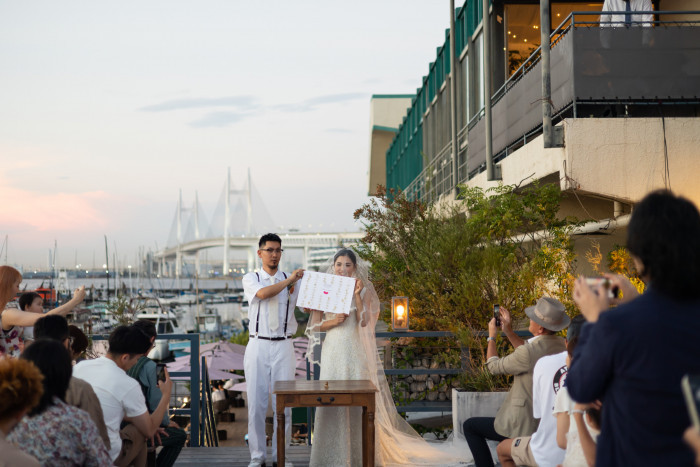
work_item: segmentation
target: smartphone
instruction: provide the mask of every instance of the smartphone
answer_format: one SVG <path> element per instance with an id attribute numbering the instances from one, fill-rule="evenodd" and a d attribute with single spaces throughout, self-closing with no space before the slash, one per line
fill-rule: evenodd
<path id="1" fill-rule="evenodd" d="M 157 380 L 160 381 L 165 381 L 166 377 L 165 372 L 166 365 L 162 363 L 158 363 L 156 372 L 157 374 Z"/>
<path id="2" fill-rule="evenodd" d="M 700 430 L 700 375 L 694 374 L 696 375 L 686 375 L 682 378 L 681 383 L 682 390 L 685 399 L 690 420 L 696 429 Z"/>
<path id="3" fill-rule="evenodd" d="M 500 310 L 500 306 L 499 304 L 495 304 L 493 310 L 493 314 L 495 319 L 495 323 L 497 327 L 501 327 Z"/>
<path id="4" fill-rule="evenodd" d="M 586 283 L 589 287 L 593 288 L 598 286 L 602 286 L 604 290 L 607 290 L 608 298 L 612 299 L 619 297 L 619 289 L 617 286 L 613 286 L 608 278 L 604 277 L 597 277 L 595 278 L 586 278 Z"/>

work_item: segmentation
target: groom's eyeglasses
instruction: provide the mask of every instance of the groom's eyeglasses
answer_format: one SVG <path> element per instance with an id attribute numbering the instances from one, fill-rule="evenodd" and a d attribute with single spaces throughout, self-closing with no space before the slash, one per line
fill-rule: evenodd
<path id="1" fill-rule="evenodd" d="M 280 254 L 285 250 L 281 249 L 278 249 L 269 248 L 265 249 L 261 249 L 260 251 L 263 251 L 269 253 L 267 254 L 271 254 L 275 253 Z"/>

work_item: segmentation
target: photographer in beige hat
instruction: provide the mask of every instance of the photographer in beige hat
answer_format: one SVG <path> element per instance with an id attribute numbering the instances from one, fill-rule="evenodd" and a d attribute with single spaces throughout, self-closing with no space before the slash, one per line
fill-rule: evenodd
<path id="1" fill-rule="evenodd" d="M 486 368 L 494 375 L 505 374 L 514 375 L 514 382 L 503 404 L 495 417 L 474 417 L 465 421 L 463 426 L 465 435 L 477 467 L 493 466 L 493 460 L 486 439 L 500 441 L 510 438 L 528 437 L 536 430 L 538 423 L 533 416 L 532 402 L 533 370 L 540 357 L 565 352 L 565 340 L 555 334 L 569 325 L 570 321 L 563 304 L 557 300 L 549 297 L 541 297 L 534 306 L 526 308 L 525 313 L 530 319 L 529 331 L 535 336 L 526 342 L 515 335 L 511 327 L 511 319 L 509 311 L 501 306 L 500 315 L 503 330 L 514 348 L 513 352 L 503 358 L 499 357 L 496 342 L 498 332 L 495 317 L 489 323 L 489 331 Z"/>

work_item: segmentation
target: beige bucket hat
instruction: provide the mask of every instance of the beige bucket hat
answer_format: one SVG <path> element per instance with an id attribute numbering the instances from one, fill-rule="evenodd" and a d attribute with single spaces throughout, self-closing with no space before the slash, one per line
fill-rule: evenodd
<path id="1" fill-rule="evenodd" d="M 565 306 L 559 301 L 553 298 L 547 297 L 541 297 L 537 302 L 535 306 L 530 306 L 525 309 L 525 313 L 530 319 L 546 329 L 556 332 L 563 330 L 570 324 L 571 319 L 566 313 Z"/>

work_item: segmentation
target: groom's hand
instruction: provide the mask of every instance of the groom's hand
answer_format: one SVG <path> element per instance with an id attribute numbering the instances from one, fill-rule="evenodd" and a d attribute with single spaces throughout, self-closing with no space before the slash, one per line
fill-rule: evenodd
<path id="1" fill-rule="evenodd" d="M 290 285 L 295 283 L 300 279 L 303 277 L 304 269 L 297 269 L 293 271 L 289 277 L 290 283 Z"/>

